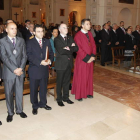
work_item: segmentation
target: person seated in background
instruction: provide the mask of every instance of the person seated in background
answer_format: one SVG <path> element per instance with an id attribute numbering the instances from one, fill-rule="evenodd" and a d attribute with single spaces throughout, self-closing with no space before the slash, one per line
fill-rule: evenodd
<path id="1" fill-rule="evenodd" d="M 137 47 L 136 44 L 136 40 L 134 36 L 132 35 L 132 31 L 129 27 L 126 32 L 125 38 L 124 39 L 125 43 L 125 47 L 124 56 L 125 56 L 124 67 L 130 67 L 131 66 L 131 62 L 132 56 L 134 56 L 133 52 L 136 48 Z"/>

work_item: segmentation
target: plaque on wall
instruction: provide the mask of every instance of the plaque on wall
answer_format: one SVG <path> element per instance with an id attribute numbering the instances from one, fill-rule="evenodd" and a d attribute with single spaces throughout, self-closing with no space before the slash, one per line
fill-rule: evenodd
<path id="1" fill-rule="evenodd" d="M 133 4 L 134 4 L 134 0 L 119 0 L 120 3 Z"/>
<path id="2" fill-rule="evenodd" d="M 4 10 L 4 0 L 0 0 L 0 10 Z"/>

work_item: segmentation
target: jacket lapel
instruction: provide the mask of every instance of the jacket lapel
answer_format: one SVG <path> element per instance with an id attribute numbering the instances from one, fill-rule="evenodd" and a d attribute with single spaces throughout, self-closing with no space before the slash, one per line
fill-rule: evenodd
<path id="1" fill-rule="evenodd" d="M 34 44 L 36 45 L 34 45 L 37 50 L 42 53 L 42 50 L 38 42 L 34 36 L 33 40 L 34 38 Z"/>
<path id="2" fill-rule="evenodd" d="M 64 44 L 67 46 L 67 44 L 61 35 L 59 35 L 59 38 L 63 43 Z"/>

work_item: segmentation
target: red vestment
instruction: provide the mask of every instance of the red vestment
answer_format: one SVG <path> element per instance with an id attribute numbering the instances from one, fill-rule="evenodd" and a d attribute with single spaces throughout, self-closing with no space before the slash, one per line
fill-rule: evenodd
<path id="1" fill-rule="evenodd" d="M 87 98 L 87 95 L 93 95 L 93 62 L 89 63 L 84 62 L 83 59 L 88 56 L 89 58 L 94 55 L 96 54 L 96 47 L 94 39 L 91 32 L 89 31 L 88 33 L 90 41 L 89 43 L 88 39 L 85 34 L 80 31 L 76 34 L 76 35 L 74 39 L 79 49 L 77 53 L 76 60 L 75 59 L 74 73 L 72 87 L 72 94 L 75 94 L 75 99 L 86 98 Z"/>

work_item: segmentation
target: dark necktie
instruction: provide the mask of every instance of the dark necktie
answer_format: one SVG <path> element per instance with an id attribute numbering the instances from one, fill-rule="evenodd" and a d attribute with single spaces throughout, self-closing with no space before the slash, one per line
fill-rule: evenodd
<path id="1" fill-rule="evenodd" d="M 85 34 L 88 39 L 89 43 L 90 41 L 89 36 L 87 32 L 86 34 Z"/>
<path id="2" fill-rule="evenodd" d="M 12 38 L 13 42 L 13 46 L 15 47 L 15 38 Z"/>
<path id="3" fill-rule="evenodd" d="M 65 35 L 64 40 L 67 44 L 67 37 Z"/>

